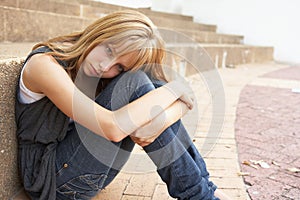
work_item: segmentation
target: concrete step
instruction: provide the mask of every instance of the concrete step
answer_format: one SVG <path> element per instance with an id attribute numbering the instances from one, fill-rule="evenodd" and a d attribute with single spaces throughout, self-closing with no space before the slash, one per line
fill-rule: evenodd
<path id="1" fill-rule="evenodd" d="M 141 12 L 148 16 L 156 25 L 162 27 L 179 28 L 184 29 L 186 28 L 194 30 L 205 31 L 209 31 L 216 32 L 217 26 L 213 25 L 206 24 L 193 22 L 192 18 L 188 18 L 188 19 L 177 17 L 182 15 L 175 15 L 167 13 L 152 11 L 148 9 L 133 9 Z M 97 18 L 117 10 L 114 9 L 99 7 L 94 7 L 83 5 L 81 5 L 80 16 L 90 18 Z M 118 9 L 121 10 L 123 9 Z"/>
<path id="2" fill-rule="evenodd" d="M 167 43 L 167 48 L 170 54 L 174 55 L 175 59 L 175 65 L 179 66 L 180 62 L 184 61 L 188 65 L 196 65 L 200 66 L 203 71 L 211 69 L 212 65 L 219 68 L 233 68 L 237 65 L 249 63 L 261 63 L 266 62 L 273 61 L 273 47 L 263 46 L 254 46 L 238 44 L 211 44 L 189 43 Z M 191 74 L 195 73 L 193 69 L 189 70 L 188 68 L 196 68 L 192 66 L 186 66 L 187 74 Z"/>
<path id="3" fill-rule="evenodd" d="M 128 7 L 121 6 L 94 1 L 88 0 L 72 0 L 71 2 L 87 6 L 97 9 L 106 9 L 111 11 L 115 11 L 119 10 L 128 9 Z M 192 21 L 194 17 L 190 16 L 172 13 L 168 13 L 164 12 L 154 11 L 149 8 L 140 8 L 136 10 L 138 10 L 150 16 L 155 16 L 159 17 L 170 18 L 180 20 Z M 48 1 L 57 2 L 70 2 L 69 0 L 50 0 Z"/>
<path id="4" fill-rule="evenodd" d="M 89 24 L 94 20 L 91 19 L 66 15 L 51 13 L 40 11 L 21 9 L 12 7 L 0 6 L 0 31 L 0 42 L 6 41 L 15 42 L 29 42 L 34 41 L 34 42 L 43 40 L 60 35 L 81 30 L 85 28 Z"/>
<path id="5" fill-rule="evenodd" d="M 198 31 L 207 31 L 216 32 L 217 28 L 217 26 L 216 25 L 212 25 L 206 24 L 195 23 L 191 21 L 185 21 L 168 18 L 164 18 L 152 16 L 149 16 L 149 17 L 153 22 L 156 26 L 164 28 L 181 29 L 191 30 Z"/>
<path id="6" fill-rule="evenodd" d="M 228 67 L 231 68 L 236 66 L 237 65 L 249 63 L 261 63 L 266 62 L 273 61 L 274 48 L 270 46 L 255 46 L 247 45 L 227 44 L 201 44 L 201 45 L 207 52 L 210 56 L 214 62 L 216 66 L 224 68 L 224 67 Z"/>
<path id="7" fill-rule="evenodd" d="M 167 43 L 167 46 L 170 52 L 174 55 L 183 55 L 180 57 L 188 58 L 192 60 L 196 60 L 207 59 L 216 66 L 221 68 L 228 67 L 233 67 L 240 64 L 251 63 L 258 63 L 265 62 L 273 60 L 273 47 L 253 46 L 246 45 L 226 44 L 211 44 L 189 43 Z M 0 60 L 12 58 L 20 58 L 24 57 L 28 54 L 35 43 L 0 43 Z M 205 55 L 205 57 L 202 56 Z"/>
<path id="8" fill-rule="evenodd" d="M 135 9 L 145 14 L 154 21 L 154 23 L 158 26 L 162 27 L 183 28 L 188 28 L 198 30 L 207 31 L 211 31 L 215 32 L 216 31 L 216 27 L 215 25 L 211 25 L 198 23 L 193 22 L 193 17 L 191 16 L 187 16 L 178 14 L 168 13 L 164 12 L 154 11 L 150 9 L 144 9 Z M 81 0 L 76 1 L 80 3 L 81 3 L 81 16 L 86 17 L 91 17 L 93 18 L 101 16 L 104 14 L 110 13 L 117 10 L 121 10 L 128 9 L 127 7 L 120 6 L 93 1 Z M 58 1 L 56 0 L 49 0 L 52 1 Z"/>
<path id="9" fill-rule="evenodd" d="M 194 41 L 199 43 L 203 43 L 228 44 L 243 44 L 243 41 L 244 37 L 240 35 L 225 34 L 221 34 L 209 31 L 196 31 L 192 30 L 176 29 L 171 29 L 173 30 L 167 29 L 162 29 L 161 32 L 162 35 L 167 42 L 173 42 L 184 43 L 188 41 Z"/>
<path id="10" fill-rule="evenodd" d="M 101 7 L 100 6 L 96 7 L 88 5 L 74 4 L 67 2 L 58 2 L 50 1 L 34 0 L 30 1 L 22 0 L 18 0 L 18 2 L 5 0 L 6 1 L 0 2 L 0 6 L 5 6 L 18 8 L 22 9 L 42 11 L 55 13 L 67 15 L 78 16 L 86 18 L 98 18 L 117 9 Z M 161 27 L 178 28 L 185 29 L 185 28 L 197 30 L 202 31 L 211 31 L 216 32 L 216 25 L 211 25 L 196 23 L 191 20 L 180 19 L 174 15 L 166 13 L 158 12 L 151 11 L 146 9 L 139 9 L 146 14 L 153 20 L 156 25 Z"/>
<path id="11" fill-rule="evenodd" d="M 16 42 L 21 41 L 26 42 L 44 40 L 51 37 L 72 32 L 81 30 L 94 21 L 94 18 L 87 18 L 47 12 L 41 11 L 32 10 L 16 8 L 14 7 L 0 6 L 0 12 L 2 13 L 0 23 L 1 32 L 0 35 L 0 41 L 7 41 Z M 169 29 L 173 29 L 175 28 L 182 29 L 184 24 L 175 20 L 168 19 L 162 20 L 156 17 L 152 17 L 153 22 L 159 27 L 165 27 Z M 216 27 L 210 25 L 196 24 L 192 22 L 186 22 L 186 27 L 191 27 L 188 29 L 201 31 L 202 30 L 211 30 Z"/>
<path id="12" fill-rule="evenodd" d="M 185 29 L 185 28 L 204 31 L 210 31 L 215 32 L 217 27 L 213 25 L 198 23 L 193 22 L 193 18 L 189 16 L 180 15 L 155 11 L 153 11 L 149 9 L 135 9 L 147 15 L 157 26 L 162 27 L 178 28 Z M 129 9 L 125 7 L 116 6 L 108 4 L 104 4 L 100 2 L 94 2 L 91 4 L 96 6 L 90 6 L 82 5 L 81 14 L 81 16 L 95 18 L 112 12 L 118 10 Z"/>
<path id="13" fill-rule="evenodd" d="M 21 58 L 19 59 L 24 59 L 31 51 L 32 47 L 38 42 L 29 42 L 17 43 L 7 42 L 3 42 L 1 43 L 0 44 L 0 60 L 14 59 Z"/>
<path id="14" fill-rule="evenodd" d="M 60 14 L 69 15 L 80 16 L 81 14 L 81 10 L 80 4 L 76 4 L 68 2 L 63 2 L 44 0 L 1 0 L 0 2 L 0 6 L 4 6 L 17 8 L 24 9 L 40 11 L 56 13 Z"/>
<path id="15" fill-rule="evenodd" d="M 20 71 L 21 61 L 20 59 L 15 59 L 8 61 L 0 60 L 0 117 L 1 115 L 0 125 L 1 143 L 0 141 L 1 157 L 1 162 L 0 169 L 1 173 L 0 180 L 0 199 L 6 200 L 11 199 L 11 195 L 18 191 L 21 186 L 17 168 L 17 153 L 16 128 L 14 112 L 15 95 L 16 89 L 17 78 Z"/>

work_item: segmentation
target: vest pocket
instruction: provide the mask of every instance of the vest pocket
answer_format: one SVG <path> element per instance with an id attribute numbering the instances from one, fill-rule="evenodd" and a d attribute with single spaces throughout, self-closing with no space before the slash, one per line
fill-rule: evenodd
<path id="1" fill-rule="evenodd" d="M 104 174 L 84 174 L 86 175 L 81 175 L 74 178 L 57 188 L 57 192 L 66 197 L 72 199 L 89 199 L 97 194 L 98 191 L 101 190 L 108 175 Z"/>

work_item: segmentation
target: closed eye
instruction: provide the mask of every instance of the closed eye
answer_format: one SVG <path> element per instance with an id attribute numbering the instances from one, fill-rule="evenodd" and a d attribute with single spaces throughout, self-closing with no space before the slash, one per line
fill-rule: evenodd
<path id="1" fill-rule="evenodd" d="M 113 52 L 112 48 L 108 45 L 106 45 L 105 50 L 105 51 L 107 55 L 107 56 L 112 57 L 113 57 Z"/>
<path id="2" fill-rule="evenodd" d="M 121 72 L 125 71 L 124 70 L 124 66 L 120 65 L 122 64 L 117 64 L 117 70 Z"/>

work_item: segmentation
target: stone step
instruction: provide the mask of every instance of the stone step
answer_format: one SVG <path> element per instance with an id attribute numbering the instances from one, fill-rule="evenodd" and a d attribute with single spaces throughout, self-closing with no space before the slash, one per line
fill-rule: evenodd
<path id="1" fill-rule="evenodd" d="M 40 11 L 56 13 L 61 14 L 79 16 L 81 15 L 80 4 L 76 4 L 68 2 L 63 2 L 44 0 L 1 0 L 0 2 L 0 6 L 4 6 L 17 8 L 24 9 Z"/>
<path id="2" fill-rule="evenodd" d="M 0 6 L 0 31 L 0 42 L 6 41 L 13 42 L 20 42 L 18 41 L 26 42 L 46 40 L 46 39 L 60 35 L 81 30 L 85 28 L 89 24 L 94 20 L 85 18 L 60 14 L 52 13 L 40 11 L 23 9 L 17 8 L 12 7 Z"/>
<path id="3" fill-rule="evenodd" d="M 153 16 L 149 16 L 149 17 L 153 22 L 156 26 L 164 28 L 181 29 L 191 30 L 198 31 L 207 31 L 216 32 L 217 28 L 217 26 L 216 25 L 212 25 L 206 24 L 195 23 L 191 21 L 185 21 L 168 18 L 162 18 Z"/>
<path id="4" fill-rule="evenodd" d="M 249 63 L 261 63 L 266 62 L 273 61 L 273 54 L 274 50 L 273 47 L 263 46 L 255 46 L 239 44 L 211 44 L 189 43 L 167 43 L 167 48 L 170 54 L 174 55 L 175 59 L 175 65 L 179 66 L 180 62 L 184 61 L 188 65 L 195 65 L 201 66 L 201 70 L 205 71 L 211 69 L 212 66 L 222 68 L 228 67 L 229 68 L 233 68 L 237 65 Z M 186 66 L 187 71 L 188 69 L 187 74 L 193 74 L 194 69 L 190 70 L 188 68 L 195 68 L 192 66 Z"/>
<path id="5" fill-rule="evenodd" d="M 115 10 L 125 9 L 127 7 L 116 6 L 99 2 L 89 2 L 82 1 L 66 2 L 55 0 L 48 0 L 45 4 L 45 0 L 35 0 L 31 1 L 25 0 L 18 0 L 18 2 L 14 1 L 2 0 L 0 4 L 4 6 L 22 8 L 20 9 L 36 10 L 55 13 L 67 15 L 71 15 L 83 17 L 92 18 L 100 17 Z M 203 43 L 227 43 L 238 44 L 242 42 L 243 36 L 236 35 L 232 35 L 220 34 L 214 32 L 208 31 L 199 31 L 183 29 L 178 29 L 177 27 L 176 31 L 180 32 L 189 36 L 198 42 Z M 161 17 L 174 19 L 179 20 L 184 20 L 192 22 L 192 17 L 182 15 L 167 13 L 152 11 L 149 9 L 137 9 L 144 13 L 150 17 L 155 18 Z M 200 29 L 204 29 L 213 30 L 205 26 Z M 86 4 L 78 4 L 82 2 Z M 157 20 L 159 24 L 160 23 L 158 18 Z"/>
<path id="6" fill-rule="evenodd" d="M 78 5 L 78 3 L 84 6 L 88 6 L 97 9 L 104 9 L 112 11 L 122 10 L 124 9 L 128 9 L 128 7 L 121 6 L 117 5 L 110 4 L 96 1 L 84 0 L 71 0 L 73 1 L 65 0 L 50 0 L 48 1 L 57 2 L 72 2 L 76 4 L 77 3 Z M 181 20 L 192 21 L 194 17 L 190 16 L 184 15 L 179 14 L 162 12 L 158 11 L 154 11 L 149 8 L 140 8 L 136 10 L 138 10 L 150 16 L 154 16 L 168 18 L 176 19 Z"/>
<path id="7" fill-rule="evenodd" d="M 224 34 L 214 33 L 216 32 L 204 31 L 185 30 L 183 29 L 161 29 L 161 33 L 165 40 L 165 41 L 169 42 L 173 42 L 184 43 L 188 41 L 194 41 L 199 43 L 203 43 L 228 44 L 243 44 L 243 41 L 244 37 L 240 35 Z"/>
<path id="8" fill-rule="evenodd" d="M 6 1 L 0 2 L 0 6 L 5 6 L 18 8 L 22 9 L 42 11 L 55 13 L 67 15 L 77 16 L 89 18 L 97 18 L 102 16 L 113 11 L 118 10 L 111 8 L 111 9 L 103 7 L 98 7 L 87 5 L 83 5 L 66 2 L 60 2 L 50 1 L 48 0 L 45 4 L 45 1 L 39 0 L 30 1 L 22 0 L 18 0 L 18 2 L 5 0 Z M 211 31 L 216 32 L 216 26 L 212 25 L 196 23 L 191 20 L 180 19 L 173 16 L 179 16 L 165 13 L 152 11 L 145 9 L 140 9 L 140 11 L 148 15 L 154 22 L 158 26 L 163 27 L 178 28 L 185 29 L 185 28 L 204 31 Z"/>
<path id="9" fill-rule="evenodd" d="M 1 17 L 0 26 L 1 30 L 0 37 L 0 42 L 3 41 L 17 42 L 20 41 L 26 42 L 44 40 L 51 37 L 72 32 L 81 30 L 94 21 L 94 18 L 87 18 L 47 12 L 41 11 L 32 10 L 16 8 L 14 7 L 0 6 Z M 178 29 L 182 30 L 182 24 L 178 23 L 176 25 L 176 20 L 165 19 L 162 22 L 159 18 L 153 17 L 151 18 L 158 27 L 170 29 Z M 217 44 L 217 41 L 223 41 L 216 35 L 219 35 L 215 33 L 195 33 L 194 35 L 198 41 L 202 42 L 209 41 L 213 41 Z M 190 23 L 186 22 L 186 27 L 190 26 L 190 30 L 204 30 L 211 29 L 212 26 L 208 25 Z M 216 38 L 214 39 L 207 39 L 210 35 Z M 203 39 L 200 39 L 202 35 Z"/>
<path id="10" fill-rule="evenodd" d="M 12 60 L 0 60 L 0 115 L 1 117 L 0 124 L 1 144 L 0 142 L 1 155 L 1 159 L 0 172 L 1 170 L 0 185 L 1 189 L 0 194 L 0 199 L 6 200 L 7 199 L 11 199 L 11 196 L 17 192 L 21 186 L 17 168 L 17 153 L 16 128 L 14 112 L 15 95 L 16 89 L 17 78 L 20 71 L 21 61 L 20 59 L 14 59 Z"/>
<path id="11" fill-rule="evenodd" d="M 223 44 L 211 44 L 189 43 L 167 43 L 167 47 L 170 53 L 174 55 L 178 55 L 182 57 L 197 61 L 201 59 L 205 60 L 210 59 L 205 62 L 210 62 L 209 68 L 212 64 L 219 67 L 233 67 L 240 64 L 251 63 L 258 63 L 265 62 L 273 60 L 273 47 L 253 46 L 245 45 Z M 0 60 L 12 58 L 20 58 L 24 57 L 28 54 L 35 43 L 0 43 Z"/>
<path id="12" fill-rule="evenodd" d="M 215 32 L 216 30 L 216 26 L 214 25 L 205 24 L 197 23 L 193 22 L 193 17 L 191 16 L 187 16 L 178 14 L 170 13 L 155 11 L 148 9 L 143 8 L 145 9 L 135 9 L 137 10 L 144 13 L 145 14 L 154 21 L 154 23 L 158 26 L 162 27 L 183 28 L 188 28 L 198 30 L 207 31 L 211 31 Z M 82 4 L 81 12 L 81 16 L 86 17 L 98 17 L 103 15 L 117 10 L 121 10 L 128 9 L 127 7 L 120 6 L 93 1 L 81 0 L 79 0 L 75 2 L 78 2 Z M 49 0 L 53 2 L 58 1 L 56 0 Z M 62 2 L 68 2 L 66 1 L 59 1 Z"/>
<path id="13" fill-rule="evenodd" d="M 19 59 L 17 58 L 23 59 L 30 53 L 32 48 L 37 42 L 26 42 L 20 43 L 4 42 L 0 43 L 0 60 L 15 59 Z"/>
<path id="14" fill-rule="evenodd" d="M 261 63 L 266 62 L 273 61 L 274 48 L 270 46 L 258 46 L 246 45 L 226 44 L 201 44 L 201 45 L 207 52 L 210 56 L 214 62 L 216 66 L 224 68 L 225 67 L 234 67 L 237 65 L 249 63 Z"/>
<path id="15" fill-rule="evenodd" d="M 191 36 L 196 42 L 203 43 L 217 43 L 222 44 L 220 43 L 229 44 L 243 44 L 244 36 L 240 35 L 227 34 L 223 34 L 207 31 L 195 31 L 191 30 L 191 31 L 180 29 L 182 30 L 177 30 L 180 32 L 188 36 Z"/>

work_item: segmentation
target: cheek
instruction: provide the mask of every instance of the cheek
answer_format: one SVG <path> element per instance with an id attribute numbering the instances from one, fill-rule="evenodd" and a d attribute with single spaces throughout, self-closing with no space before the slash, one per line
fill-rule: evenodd
<path id="1" fill-rule="evenodd" d="M 120 71 L 118 70 L 114 70 L 112 69 L 104 73 L 102 77 L 105 78 L 113 78 L 120 74 Z"/>
<path id="2" fill-rule="evenodd" d="M 81 64 L 81 68 L 85 75 L 88 75 L 89 73 L 88 67 L 86 66 L 86 62 L 84 62 Z"/>

